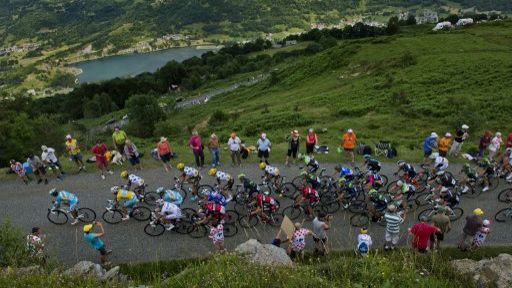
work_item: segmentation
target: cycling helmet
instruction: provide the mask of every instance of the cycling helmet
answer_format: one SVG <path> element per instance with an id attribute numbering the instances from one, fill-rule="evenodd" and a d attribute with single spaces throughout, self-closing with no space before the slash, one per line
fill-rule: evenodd
<path id="1" fill-rule="evenodd" d="M 164 204 L 164 200 L 162 199 L 157 199 L 155 202 L 156 205 L 161 206 Z"/>
<path id="2" fill-rule="evenodd" d="M 58 190 L 54 188 L 53 187 L 50 191 L 49 189 L 49 195 L 52 196 L 56 197 L 58 193 Z"/>
<path id="3" fill-rule="evenodd" d="M 366 227 L 362 227 L 360 230 L 360 234 L 367 234 L 368 232 L 367 228 Z"/>
<path id="4" fill-rule="evenodd" d="M 165 188 L 164 187 L 160 187 L 156 189 L 156 192 L 159 194 L 161 194 L 165 192 Z"/>
<path id="5" fill-rule="evenodd" d="M 445 173 L 445 171 L 443 170 L 441 170 L 437 172 L 436 175 L 439 176 L 443 176 Z"/>
<path id="6" fill-rule="evenodd" d="M 403 181 L 399 180 L 396 182 L 397 187 L 398 186 L 402 186 L 404 184 Z"/>
<path id="7" fill-rule="evenodd" d="M 121 172 L 120 175 L 121 178 L 125 179 L 127 178 L 129 174 L 128 171 L 125 170 Z"/>
<path id="8" fill-rule="evenodd" d="M 299 152 L 297 157 L 300 161 L 301 160 L 306 156 L 304 154 L 300 153 Z"/>
<path id="9" fill-rule="evenodd" d="M 259 164 L 259 168 L 263 170 L 264 169 L 266 168 L 266 163 L 264 162 L 260 162 Z"/>
<path id="10" fill-rule="evenodd" d="M 215 176 L 217 172 L 217 169 L 215 168 L 211 168 L 210 170 L 209 168 L 208 174 L 211 176 Z"/>
<path id="11" fill-rule="evenodd" d="M 120 188 L 118 186 L 114 186 L 110 188 L 111 193 L 117 193 L 118 192 Z"/>
<path id="12" fill-rule="evenodd" d="M 397 166 L 401 167 L 407 163 L 403 160 L 399 160 L 398 162 L 397 160 Z"/>
<path id="13" fill-rule="evenodd" d="M 177 167 L 178 170 L 183 171 L 185 167 L 185 164 L 183 163 L 178 163 L 176 167 Z"/>
<path id="14" fill-rule="evenodd" d="M 305 157 L 303 158 L 305 163 L 307 164 L 311 161 L 311 157 L 307 156 L 303 156 Z"/>
<path id="15" fill-rule="evenodd" d="M 488 226 L 492 223 L 487 219 L 484 219 L 486 220 L 483 220 L 483 224 L 484 226 Z"/>
<path id="16" fill-rule="evenodd" d="M 336 171 L 340 172 L 342 170 L 343 166 L 340 164 L 339 164 L 335 166 L 334 169 Z"/>
<path id="17" fill-rule="evenodd" d="M 93 224 L 88 224 L 83 226 L 83 231 L 84 233 L 88 233 L 92 230 L 93 226 Z"/>
<path id="18" fill-rule="evenodd" d="M 371 159 L 371 155 L 367 154 L 366 154 L 362 157 L 366 160 L 367 160 Z"/>
<path id="19" fill-rule="evenodd" d="M 435 159 L 435 158 L 439 157 L 439 153 L 437 152 L 433 153 L 432 153 L 429 158 L 431 159 Z"/>
<path id="20" fill-rule="evenodd" d="M 247 176 L 243 173 L 242 173 L 238 175 L 238 179 L 241 180 Z"/>
<path id="21" fill-rule="evenodd" d="M 477 208 L 473 210 L 473 214 L 479 216 L 484 214 L 484 212 L 481 208 Z"/>

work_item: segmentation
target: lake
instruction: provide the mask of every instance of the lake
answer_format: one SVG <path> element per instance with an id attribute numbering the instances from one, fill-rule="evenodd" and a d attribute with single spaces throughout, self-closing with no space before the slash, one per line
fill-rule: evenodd
<path id="1" fill-rule="evenodd" d="M 193 47 L 188 47 L 184 48 L 174 48 L 145 53 L 139 53 L 106 57 L 101 59 L 82 61 L 70 65 L 82 70 L 81 74 L 77 76 L 80 83 L 86 83 L 95 82 L 112 79 L 118 77 L 129 77 L 137 75 L 144 72 L 154 72 L 171 60 L 175 60 L 179 62 L 192 57 L 201 55 L 215 49 L 197 49 Z"/>

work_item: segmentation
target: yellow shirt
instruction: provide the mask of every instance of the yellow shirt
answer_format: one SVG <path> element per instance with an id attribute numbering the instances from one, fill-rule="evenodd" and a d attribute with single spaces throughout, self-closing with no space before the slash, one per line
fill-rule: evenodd
<path id="1" fill-rule="evenodd" d="M 439 140 L 438 147 L 439 151 L 444 152 L 448 152 L 449 146 L 451 143 L 451 138 L 448 138 L 444 137 Z"/>
<path id="2" fill-rule="evenodd" d="M 130 200 L 136 196 L 134 192 L 123 189 L 120 189 L 116 195 L 116 199 L 118 202 L 122 200 Z"/>
<path id="3" fill-rule="evenodd" d="M 67 148 L 67 149 L 71 155 L 76 155 L 80 153 L 80 149 L 78 145 L 78 143 L 76 139 L 71 139 L 71 141 L 66 141 L 65 144 Z"/>

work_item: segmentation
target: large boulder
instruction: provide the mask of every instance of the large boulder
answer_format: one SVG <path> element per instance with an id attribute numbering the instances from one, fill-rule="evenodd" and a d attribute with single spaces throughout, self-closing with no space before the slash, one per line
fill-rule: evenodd
<path id="1" fill-rule="evenodd" d="M 255 239 L 251 239 L 239 245 L 238 245 L 235 251 L 242 255 L 246 259 L 250 262 L 266 266 L 286 266 L 290 267 L 293 266 L 293 262 L 287 254 L 285 250 L 276 246 L 269 244 L 262 244 Z"/>
<path id="2" fill-rule="evenodd" d="M 120 267 L 118 266 L 116 266 L 114 267 L 105 273 L 99 278 L 100 280 L 105 282 L 110 281 L 115 281 L 119 280 L 119 274 L 120 276 L 119 270 L 120 272 Z"/>
<path id="3" fill-rule="evenodd" d="M 95 263 L 88 261 L 80 261 L 71 268 L 63 272 L 64 275 L 75 276 L 84 276 L 97 273 L 96 271 L 97 269 L 95 265 L 97 265 Z"/>
<path id="4" fill-rule="evenodd" d="M 490 287 L 507 288 L 512 287 L 512 256 L 508 254 L 500 254 L 498 257 L 476 261 L 468 259 L 455 260 L 451 261 L 454 268 L 459 272 L 463 274 L 469 274 L 473 276 L 473 279 L 477 287 Z"/>

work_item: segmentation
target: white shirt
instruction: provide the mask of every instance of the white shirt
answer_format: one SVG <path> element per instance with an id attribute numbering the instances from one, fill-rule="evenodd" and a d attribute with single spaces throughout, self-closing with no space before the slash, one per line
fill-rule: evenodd
<path id="1" fill-rule="evenodd" d="M 267 165 L 265 168 L 265 172 L 273 176 L 278 176 L 279 174 L 279 170 L 278 168 Z"/>
<path id="2" fill-rule="evenodd" d="M 495 152 L 500 148 L 502 142 L 503 142 L 501 138 L 495 137 L 494 137 L 491 142 L 489 146 L 489 150 Z"/>
<path id="3" fill-rule="evenodd" d="M 186 166 L 184 169 L 184 174 L 189 177 L 197 177 L 199 175 L 199 171 L 197 169 L 190 167 Z"/>
<path id="4" fill-rule="evenodd" d="M 217 171 L 216 174 L 216 178 L 220 181 L 228 181 L 232 179 L 232 177 L 228 174 L 224 172 L 220 171 Z"/>
<path id="5" fill-rule="evenodd" d="M 44 150 L 41 155 L 41 159 L 46 162 L 52 163 L 56 163 L 58 160 L 58 159 L 55 154 L 55 150 L 52 148 L 47 148 L 46 153 Z"/>
<path id="6" fill-rule="evenodd" d="M 130 174 L 128 178 L 130 182 L 131 183 L 138 186 L 142 186 L 144 184 L 144 180 L 138 176 L 134 175 L 135 174 Z"/>
<path id="7" fill-rule="evenodd" d="M 447 158 L 443 157 L 436 157 L 435 162 L 435 167 L 439 167 L 439 170 L 446 170 L 448 168 L 449 164 L 449 162 Z"/>
<path id="8" fill-rule="evenodd" d="M 181 216 L 181 212 L 180 208 L 176 205 L 172 203 L 168 202 L 164 202 L 160 212 L 161 215 L 166 215 L 178 217 Z"/>
<path id="9" fill-rule="evenodd" d="M 241 142 L 240 138 L 238 136 L 234 138 L 234 139 L 230 137 L 227 144 L 228 144 L 230 151 L 238 151 L 240 150 L 240 146 Z"/>
<path id="10" fill-rule="evenodd" d="M 359 234 L 358 237 L 358 243 L 357 247 L 359 247 L 361 243 L 366 243 L 366 244 L 368 247 L 369 250 L 372 244 L 373 244 L 372 241 L 371 236 L 367 234 Z"/>

